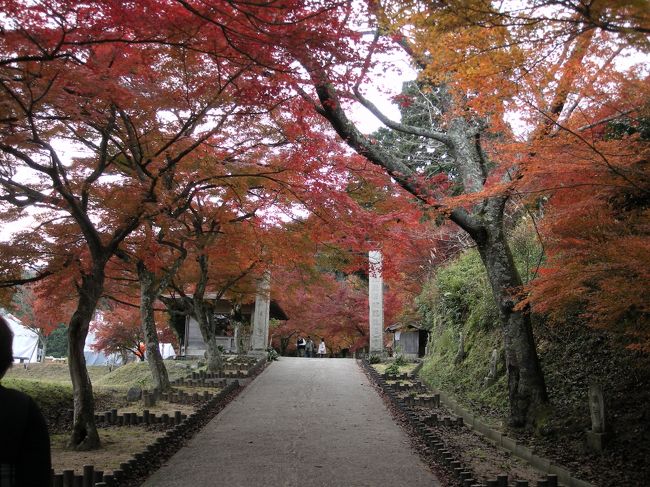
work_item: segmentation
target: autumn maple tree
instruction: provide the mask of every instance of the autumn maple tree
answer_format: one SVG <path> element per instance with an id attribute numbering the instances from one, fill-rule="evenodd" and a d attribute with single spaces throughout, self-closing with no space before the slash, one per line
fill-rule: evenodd
<path id="1" fill-rule="evenodd" d="M 625 306 L 602 308 L 604 294 L 622 283 L 634 260 L 616 255 L 614 241 L 622 241 L 642 257 L 646 249 L 647 155 L 642 134 L 647 80 L 639 68 L 622 68 L 616 61 L 630 51 L 647 53 L 647 12 L 639 1 L 523 1 L 519 6 L 482 0 L 331 2 L 283 0 L 271 4 L 236 0 L 135 2 L 55 2 L 43 4 L 5 0 L 0 71 L 2 117 L 0 121 L 0 199 L 5 223 L 32 213 L 40 225 L 32 239 L 19 234 L 2 246 L 5 287 L 47 278 L 74 289 L 79 300 L 69 320 L 70 368 L 75 394 L 75 424 L 70 446 L 90 449 L 100 444 L 93 418 L 92 388 L 83 362 L 83 343 L 99 298 L 104 294 L 107 269 L 117 258 L 138 266 L 146 311 L 173 275 L 178 289 L 198 296 L 233 289 L 232 281 L 250 289 L 255 275 L 290 262 L 290 249 L 270 244 L 273 231 L 302 212 L 331 221 L 368 203 L 346 191 L 368 162 L 385 172 L 383 181 L 372 175 L 371 183 L 411 196 L 408 204 L 387 212 L 355 212 L 356 226 L 339 218 L 349 248 L 362 254 L 383 237 L 365 228 L 411 214 L 410 202 L 418 202 L 423 219 L 444 218 L 461 228 L 479 250 L 499 309 L 507 366 L 511 424 L 531 424 L 548 398 L 530 323 L 530 303 L 546 310 L 555 302 L 547 296 L 567 270 L 595 316 L 603 309 L 638 326 L 648 315 L 639 293 Z M 551 240 L 547 270 L 528 301 L 510 251 L 505 218 L 512 201 L 530 196 L 548 198 L 547 222 L 541 228 Z M 381 65 L 379 54 L 389 52 L 406 54 L 420 75 L 395 101 L 402 107 L 402 121 L 389 120 L 365 95 L 370 71 Z M 366 135 L 347 116 L 352 103 L 366 108 L 388 128 L 382 134 Z M 581 211 L 573 211 L 564 188 L 580 187 Z M 196 299 L 192 312 L 202 320 L 208 316 L 202 299 Z M 239 253 L 238 232 L 253 245 Z M 373 209 L 382 201 L 381 191 L 370 191 Z M 585 280 L 580 271 L 586 265 L 599 272 Z M 307 226 L 314 239 L 328 227 Z M 574 216 L 584 231 L 572 235 Z M 584 250 L 576 253 L 571 244 L 577 241 Z M 564 287 L 559 296 L 571 296 L 573 291 Z M 222 268 L 222 279 L 209 285 Z M 343 141 L 358 154 L 351 156 Z M 598 247 L 598 260 L 589 258 Z"/>
<path id="2" fill-rule="evenodd" d="M 650 18 L 642 3 L 632 1 L 548 2 L 544 9 L 532 2 L 523 2 L 520 9 L 498 9 L 487 2 L 457 1 L 439 10 L 439 24 L 422 28 L 422 47 L 442 53 L 427 65 L 426 75 L 437 80 L 444 78 L 478 94 L 472 102 L 477 110 L 509 111 L 519 117 L 519 130 L 525 129 L 524 133 L 496 139 L 491 150 L 506 164 L 514 180 L 511 187 L 517 197 L 544 210 L 539 227 L 547 257 L 538 278 L 531 283 L 527 305 L 559 322 L 569 315 L 577 315 L 594 326 L 628 334 L 636 347 L 647 348 L 647 309 L 642 296 L 648 277 L 642 270 L 648 244 L 643 224 L 648 188 L 647 161 L 647 73 L 640 66 L 650 50 L 647 35 Z M 458 49 L 441 49 L 452 44 Z"/>
<path id="3" fill-rule="evenodd" d="M 593 136 L 592 130 L 617 120 L 636 119 L 646 108 L 636 95 L 644 92 L 638 70 L 623 68 L 617 61 L 628 50 L 648 51 L 647 40 L 643 34 L 648 14 L 635 2 L 591 2 L 588 9 L 583 2 L 550 2 L 543 9 L 534 2 L 524 2 L 515 9 L 480 1 L 460 1 L 430 8 L 417 2 L 399 3 L 386 2 L 387 25 L 422 68 L 421 85 L 462 107 L 475 125 L 475 136 L 484 160 L 482 190 L 475 190 L 482 200 L 455 198 L 460 204 L 474 204 L 473 216 L 502 220 L 503 210 L 493 205 L 507 204 L 510 197 L 552 195 L 542 228 L 556 228 L 562 220 L 576 231 L 583 216 L 575 197 L 584 190 L 584 212 L 605 205 L 613 193 L 638 195 L 647 192 L 647 180 L 639 161 L 644 159 L 633 136 L 622 141 Z M 467 230 L 477 244 L 490 278 L 504 324 L 512 423 L 521 424 L 525 410 L 544 398 L 541 381 L 537 393 L 528 375 L 535 369 L 522 352 L 527 345 L 533 358 L 532 334 L 516 332 L 531 327 L 525 323 L 509 328 L 504 313 L 527 319 L 529 300 L 522 300 L 514 293 L 522 288 L 515 271 L 509 284 L 492 271 L 503 272 L 504 264 L 490 263 L 490 251 L 484 245 L 507 248 L 507 240 L 496 238 L 488 224 L 485 245 L 472 227 L 466 228 L 451 211 L 451 219 Z M 601 287 L 584 250 L 565 252 L 578 241 L 564 241 L 564 253 L 553 243 L 547 249 L 554 265 L 533 288 L 541 291 L 539 284 L 544 282 L 548 299 L 544 308 L 539 300 L 536 308 L 549 310 L 548 304 L 570 297 L 595 295 L 588 288 L 615 288 L 617 278 Z M 598 240 L 598 227 L 611 218 L 604 213 L 591 213 L 591 225 L 582 226 L 586 240 Z M 612 253 L 597 266 L 618 265 Z M 447 118 L 447 135 L 452 135 L 457 118 Z M 399 25 L 410 25 L 412 36 L 400 35 Z M 643 247 L 642 238 L 630 241 L 630 249 Z M 635 302 L 638 293 L 632 289 L 626 305 Z M 520 122 L 512 129 L 507 122 L 516 116 Z M 574 281 L 566 281 L 567 274 L 562 270 L 571 272 Z M 526 335 L 528 344 L 516 342 Z M 561 207 L 564 200 L 564 214 L 555 211 Z M 597 304 L 591 310 L 601 314 Z M 562 261 L 563 270 L 555 266 Z M 548 280 L 553 273 L 557 280 Z"/>
<path id="4" fill-rule="evenodd" d="M 647 113 L 647 85 L 637 87 L 626 101 L 620 100 L 614 123 L 607 121 L 611 116 L 609 109 L 604 114 L 596 112 L 590 117 L 596 124 L 578 134 L 589 144 L 580 143 L 573 134 L 557 134 L 555 143 L 562 141 L 562 155 L 556 152 L 559 148 L 555 145 L 529 163 L 525 191 L 537 185 L 547 189 L 544 193 L 547 197 L 545 217 L 540 224 L 546 256 L 538 278 L 529 285 L 529 300 L 534 310 L 544 314 L 556 323 L 562 323 L 570 316 L 576 316 L 589 325 L 626 336 L 630 348 L 650 351 L 649 312 L 646 293 L 650 280 L 646 263 L 650 248 L 647 203 L 650 192 L 650 179 L 647 169 L 648 150 Z M 550 164 L 560 176 L 549 181 L 549 167 L 545 165 L 554 154 L 557 158 Z M 624 107 L 635 110 L 624 117 L 619 115 Z M 567 151 L 572 155 L 571 161 L 563 159 Z M 589 126 L 593 122 L 577 122 Z"/>
<path id="5" fill-rule="evenodd" d="M 102 352 L 107 355 L 119 354 L 123 363 L 127 362 L 131 354 L 135 355 L 140 361 L 145 361 L 145 355 L 150 351 L 143 349 L 144 333 L 140 323 L 140 311 L 137 305 L 133 304 L 129 306 L 124 304 L 118 305 L 114 304 L 101 311 L 100 319 L 93 321 L 90 328 L 95 334 L 95 341 L 92 345 L 93 350 Z M 168 326 L 156 330 L 158 338 L 157 342 L 164 343 L 174 343 L 174 336 Z"/>
<path id="6" fill-rule="evenodd" d="M 517 191 L 516 181 L 525 174 L 526 163 L 538 152 L 529 144 L 556 140 L 557 126 L 580 119 L 592 99 L 588 88 L 616 71 L 612 60 L 632 41 L 644 49 L 644 12 L 636 2 L 594 2 L 588 9 L 582 2 L 550 2 L 544 10 L 537 2 L 525 2 L 517 8 L 479 0 L 460 0 L 439 5 L 426 2 L 370 2 L 366 13 L 360 4 L 305 5 L 301 2 L 281 2 L 277 11 L 242 3 L 181 1 L 187 10 L 216 28 L 223 25 L 225 17 L 233 18 L 230 42 L 249 53 L 251 59 L 270 68 L 278 80 L 290 86 L 319 112 L 350 146 L 373 163 L 385 169 L 402 188 L 467 232 L 478 248 L 487 271 L 500 314 L 507 365 L 512 425 L 534 423 L 538 410 L 548 398 L 533 338 L 529 308 L 521 295 L 522 283 L 509 250 L 504 218 L 510 200 Z M 425 125 L 392 121 L 364 96 L 365 75 L 376 63 L 374 55 L 391 48 L 391 44 L 402 48 L 422 74 L 418 82 L 422 95 L 429 97 L 429 116 Z M 395 155 L 354 126 L 345 110 L 352 100 L 362 104 L 393 131 L 419 137 L 422 144 L 435 144 L 446 153 L 445 169 L 433 152 L 428 166 L 439 166 L 442 172 L 423 170 L 422 162 Z M 507 120 L 518 113 L 526 126 L 525 144 Z M 376 30 L 375 36 L 362 36 L 357 27 L 365 24 Z M 258 49 L 250 50 L 251 37 Z"/>
<path id="7" fill-rule="evenodd" d="M 249 106 L 253 99 L 254 78 L 244 78 L 245 65 L 229 62 L 228 57 L 208 58 L 200 52 L 178 49 L 183 40 L 173 21 L 168 26 L 177 43 L 168 46 L 119 42 L 135 33 L 160 36 L 162 24 L 131 25 L 130 19 L 152 19 L 136 15 L 127 7 L 110 2 L 87 5 L 75 4 L 27 5 L 22 2 L 5 2 L 3 9 L 8 20 L 3 27 L 1 69 L 3 117 L 0 138 L 2 200 L 9 219 L 21 216 L 20 210 L 35 208 L 42 223 L 38 231 L 54 236 L 53 240 L 37 238 L 50 265 L 41 266 L 35 276 L 23 277 L 19 267 L 9 265 L 4 286 L 23 284 L 56 273 L 71 273 L 69 281 L 78 294 L 78 304 L 69 321 L 69 363 L 75 398 L 74 426 L 70 446 L 85 450 L 100 445 L 94 419 L 92 388 L 84 363 L 83 346 L 98 300 L 103 294 L 107 263 L 121 252 L 120 245 L 146 220 L 174 205 L 166 202 L 164 178 L 172 178 L 175 167 L 206 142 L 240 106 Z M 239 105 L 234 102 L 238 93 L 244 97 Z M 74 240 L 72 247 L 63 241 Z"/>
<path id="8" fill-rule="evenodd" d="M 102 352 L 107 355 L 119 354 L 124 364 L 129 360 L 131 354 L 135 355 L 140 361 L 144 361 L 145 357 L 144 351 L 140 345 L 145 342 L 139 320 L 139 311 L 137 306 L 122 306 L 116 306 L 107 311 L 102 312 L 101 316 L 101 320 L 94 321 L 91 325 L 90 330 L 95 333 L 96 339 L 92 346 L 93 351 Z"/>
<path id="9" fill-rule="evenodd" d="M 74 303 L 70 300 L 62 299 L 53 307 L 50 297 L 53 290 L 47 281 L 39 281 L 22 287 L 13 294 L 13 299 L 7 305 L 14 315 L 20 319 L 22 325 L 36 333 L 42 350 L 41 362 L 47 354 L 47 338 L 62 323 L 66 321 Z"/>

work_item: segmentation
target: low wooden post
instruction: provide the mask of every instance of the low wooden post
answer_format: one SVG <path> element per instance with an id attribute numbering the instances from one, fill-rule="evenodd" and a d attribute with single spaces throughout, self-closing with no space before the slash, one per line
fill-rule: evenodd
<path id="1" fill-rule="evenodd" d="M 95 470 L 94 473 L 94 480 L 95 484 L 102 482 L 103 482 L 104 472 L 100 470 Z"/>
<path id="2" fill-rule="evenodd" d="M 93 487 L 94 479 L 94 466 L 92 465 L 84 465 L 83 468 L 83 473 L 82 477 L 83 481 L 83 487 Z"/>
<path id="3" fill-rule="evenodd" d="M 67 469 L 69 470 L 64 470 L 62 474 L 63 476 L 63 487 L 74 487 L 74 470 L 71 470 Z"/>

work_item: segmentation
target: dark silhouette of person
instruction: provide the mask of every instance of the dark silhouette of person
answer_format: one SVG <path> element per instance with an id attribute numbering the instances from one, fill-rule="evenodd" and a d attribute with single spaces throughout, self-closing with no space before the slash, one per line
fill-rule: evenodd
<path id="1" fill-rule="evenodd" d="M 306 356 L 310 358 L 314 357 L 314 353 L 315 345 L 310 336 L 307 337 L 306 346 Z"/>
<path id="2" fill-rule="evenodd" d="M 19 391 L 5 388 L 0 382 L 0 487 L 49 487 L 51 479 L 51 468 L 50 441 L 46 423 L 37 405 L 31 397 Z M 0 381 L 13 363 L 12 343 L 13 335 L 6 321 L 0 315 Z"/>

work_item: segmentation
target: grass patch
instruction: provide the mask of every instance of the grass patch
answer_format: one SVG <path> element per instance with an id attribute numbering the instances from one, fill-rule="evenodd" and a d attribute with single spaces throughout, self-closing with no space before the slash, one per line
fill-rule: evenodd
<path id="1" fill-rule="evenodd" d="M 134 386 L 139 386 L 145 388 L 153 386 L 150 370 L 146 362 L 134 362 L 119 367 L 115 369 L 110 373 L 99 378 L 94 384 L 99 387 L 107 387 L 121 389 L 127 389 Z"/>
<path id="2" fill-rule="evenodd" d="M 35 363 L 31 364 L 26 368 L 17 364 L 9 370 L 6 376 L 7 378 L 36 381 L 62 385 L 71 384 L 71 382 L 68 364 L 62 363 L 48 363 Z M 87 369 L 92 382 L 94 383 L 110 373 L 108 367 L 104 366 L 89 366 Z"/>
<path id="3" fill-rule="evenodd" d="M 47 410 L 55 408 L 60 408 L 62 404 L 67 404 L 72 407 L 72 386 L 68 384 L 60 385 L 62 384 L 40 382 L 33 380 L 27 380 L 12 378 L 11 377 L 2 379 L 2 386 L 21 391 L 31 396 L 42 410 Z"/>
<path id="4" fill-rule="evenodd" d="M 46 420 L 50 433 L 56 433 L 69 430 L 71 426 L 71 416 L 73 408 L 73 393 L 71 384 L 64 384 L 26 379 L 4 378 L 2 382 L 3 386 L 24 392 L 34 399 Z M 96 412 L 121 406 L 125 402 L 123 394 L 117 394 L 113 391 L 94 389 Z"/>
<path id="5" fill-rule="evenodd" d="M 67 449 L 71 425 L 70 419 L 73 406 L 73 394 L 67 365 L 58 363 L 46 363 L 44 364 L 31 364 L 28 369 L 16 367 L 1 381 L 4 387 L 20 390 L 34 398 L 47 421 L 51 439 L 53 468 L 58 472 L 67 469 L 74 469 L 77 473 L 81 473 L 84 465 L 94 465 L 96 469 L 111 472 L 119 467 L 119 464 L 128 460 L 136 453 L 143 450 L 164 432 L 150 430 L 143 426 L 98 428 L 102 448 L 88 452 L 81 452 Z M 110 372 L 107 367 L 88 367 L 94 385 L 96 413 L 100 413 L 114 408 L 118 408 L 118 414 L 129 413 L 141 414 L 144 408 L 141 401 L 125 404 L 124 392 L 127 388 L 136 385 L 143 387 L 152 386 L 148 364 L 140 362 L 125 365 Z M 191 405 L 175 404 L 160 400 L 155 406 L 147 408 L 150 412 L 159 416 L 165 413 L 173 415 L 176 410 L 188 416 L 196 409 Z M 187 376 L 191 362 L 166 362 L 169 374 L 171 380 Z M 214 395 L 219 390 L 214 388 L 183 388 L 190 392 L 201 392 L 206 389 Z"/>
<path id="6" fill-rule="evenodd" d="M 144 388 L 153 388 L 153 382 L 148 364 L 145 362 L 133 362 L 115 369 L 110 374 L 106 374 L 102 376 L 94 383 L 97 387 L 121 389 L 125 390 L 130 387 L 137 386 Z M 189 372 L 190 362 L 165 361 L 165 365 L 167 370 L 170 381 L 187 376 Z"/>
<path id="7" fill-rule="evenodd" d="M 189 415 L 195 411 L 195 408 L 191 405 L 175 403 L 171 403 L 164 401 L 158 401 L 155 406 L 148 407 L 144 408 L 142 401 L 137 401 L 139 402 L 130 403 L 118 409 L 118 414 L 131 413 L 138 413 L 140 416 L 146 408 L 149 412 L 159 416 L 165 413 L 172 415 L 176 411 L 181 411 L 181 413 Z"/>
<path id="8" fill-rule="evenodd" d="M 125 390 L 133 386 L 139 386 L 144 388 L 153 387 L 149 366 L 147 362 L 133 362 L 120 367 L 114 368 L 111 372 L 107 366 L 88 366 L 87 369 L 94 389 L 121 389 Z M 18 380 L 22 383 L 28 381 L 66 386 L 71 386 L 68 364 L 58 363 L 38 363 L 29 365 L 27 369 L 20 366 L 15 366 L 8 371 L 6 378 L 12 380 Z M 183 361 L 164 361 L 170 380 L 187 376 L 190 366 L 195 362 Z"/>
<path id="9" fill-rule="evenodd" d="M 182 391 L 186 393 L 191 395 L 197 393 L 201 395 L 205 392 L 207 392 L 214 395 L 219 393 L 221 389 L 216 387 L 190 386 L 179 386 L 177 385 L 172 387 L 176 391 Z"/>
<path id="10" fill-rule="evenodd" d="M 73 469 L 80 474 L 84 465 L 94 465 L 96 470 L 102 470 L 107 473 L 119 468 L 119 464 L 130 459 L 134 453 L 140 452 L 164 433 L 156 431 L 151 431 L 141 427 L 123 427 L 99 429 L 102 448 L 98 450 L 83 452 L 68 450 L 66 446 L 69 439 L 69 434 L 57 434 L 51 435 L 52 455 L 52 462 L 54 470 L 59 472 L 65 469 Z"/>
<path id="11" fill-rule="evenodd" d="M 478 252 L 473 249 L 463 253 L 456 259 L 438 270 L 435 278 L 427 283 L 426 290 L 418 299 L 418 306 L 430 325 L 429 353 L 420 372 L 420 378 L 431 386 L 452 396 L 467 409 L 471 410 L 493 425 L 501 424 L 508 411 L 507 389 L 501 330 L 497 325 L 499 318 L 487 277 Z M 489 386 L 484 379 L 488 374 L 490 360 L 493 349 L 497 349 L 499 356 L 496 381 Z M 464 339 L 465 358 L 456 364 L 461 332 Z"/>
<path id="12" fill-rule="evenodd" d="M 67 364 L 55 363 L 45 363 L 43 364 L 30 364 L 29 368 L 13 367 L 2 382 L 3 386 L 22 391 L 33 398 L 43 413 L 51 433 L 62 432 L 71 429 L 71 411 L 73 407 L 73 393 Z M 123 407 L 125 403 L 125 393 L 128 388 L 134 386 L 149 388 L 153 386 L 147 362 L 129 363 L 110 372 L 106 366 L 89 366 L 88 371 L 92 381 L 95 400 L 95 410 L 99 412 Z M 166 362 L 170 380 L 187 376 L 191 362 Z M 152 412 L 172 412 L 176 410 L 187 412 L 181 405 L 174 404 L 161 411 L 151 408 Z M 127 412 L 136 412 L 140 406 L 135 405 Z M 207 390 L 213 394 L 219 391 L 212 388 Z M 187 390 L 202 393 L 204 389 Z"/>

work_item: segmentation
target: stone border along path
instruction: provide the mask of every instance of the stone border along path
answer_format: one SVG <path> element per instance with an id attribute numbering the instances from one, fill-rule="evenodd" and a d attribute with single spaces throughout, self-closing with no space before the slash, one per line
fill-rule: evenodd
<path id="1" fill-rule="evenodd" d="M 501 474 L 495 478 L 482 483 L 473 478 L 473 473 L 467 465 L 463 465 L 446 447 L 436 430 L 436 425 L 443 425 L 451 430 L 468 426 L 485 439 L 494 442 L 501 448 L 509 451 L 536 469 L 546 473 L 546 477 L 538 479 L 534 484 L 538 487 L 563 487 L 562 480 L 566 483 L 564 487 L 593 487 L 591 484 L 571 477 L 566 470 L 551 464 L 547 461 L 530 453 L 526 455 L 519 454 L 524 448 L 513 440 L 499 435 L 500 440 L 506 439 L 513 443 L 511 446 L 502 441 L 495 442 L 491 436 L 476 428 L 477 420 L 455 403 L 453 410 L 461 416 L 456 417 L 439 415 L 442 393 L 438 391 L 431 394 L 423 384 L 407 374 L 393 376 L 378 373 L 367 361 L 363 361 L 362 366 L 371 379 L 381 388 L 388 399 L 405 416 L 407 421 L 432 455 L 436 464 L 442 466 L 456 481 L 452 482 L 462 487 L 507 487 L 511 485 L 518 487 L 529 487 L 529 482 L 525 480 L 516 480 L 511 484 L 507 474 Z M 394 382 L 402 380 L 413 381 L 408 385 L 401 382 Z M 466 416 L 470 416 L 470 423 L 465 423 Z M 445 395 L 445 402 L 449 400 Z"/>
<path id="2" fill-rule="evenodd" d="M 52 487 L 130 487 L 140 485 L 144 479 L 177 451 L 198 431 L 227 405 L 241 390 L 241 386 L 245 386 L 267 365 L 266 356 L 257 360 L 250 358 L 245 359 L 247 368 L 243 379 L 220 379 L 218 386 L 223 387 L 217 395 L 210 394 L 202 395 L 203 402 L 194 412 L 186 416 L 177 411 L 171 417 L 168 413 L 158 417 L 152 414 L 139 416 L 135 412 L 118 416 L 116 410 L 97 416 L 96 421 L 103 417 L 106 422 L 115 426 L 160 423 L 166 428 L 170 427 L 163 436 L 158 438 L 139 453 L 135 453 L 131 459 L 122 463 L 109 474 L 95 469 L 94 465 L 84 465 L 81 474 L 67 468 L 60 473 L 52 472 Z M 193 372 L 186 378 L 173 383 L 182 383 L 186 380 L 200 380 L 201 386 L 205 386 L 207 381 L 212 381 L 215 374 L 209 374 L 203 372 Z M 168 394 L 167 400 L 174 396 L 178 399 L 194 399 L 194 394 Z M 225 386 L 224 381 L 229 383 Z"/>
<path id="3" fill-rule="evenodd" d="M 462 419 L 465 425 L 497 446 L 511 452 L 515 456 L 528 463 L 534 468 L 551 476 L 556 477 L 568 487 L 594 487 L 594 485 L 573 476 L 573 474 L 567 469 L 535 454 L 530 448 L 504 435 L 500 432 L 491 428 L 466 410 L 450 397 L 440 390 L 435 393 L 440 397 L 440 402 L 450 409 Z"/>
<path id="4" fill-rule="evenodd" d="M 269 485 L 294 487 L 299 486 L 357 487 L 368 486 L 440 487 L 438 480 L 412 449 L 409 437 L 395 422 L 381 399 L 354 359 L 316 359 L 283 357 L 268 367 L 233 401 L 183 448 L 145 482 L 144 486 L 159 487 L 190 485 L 194 487 L 207 486 L 252 487 Z"/>

